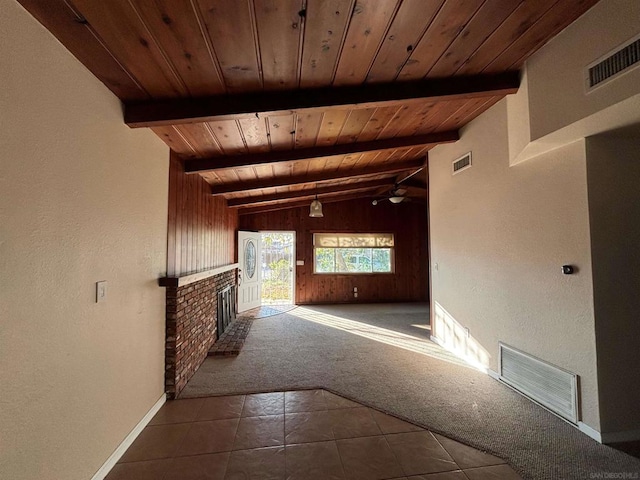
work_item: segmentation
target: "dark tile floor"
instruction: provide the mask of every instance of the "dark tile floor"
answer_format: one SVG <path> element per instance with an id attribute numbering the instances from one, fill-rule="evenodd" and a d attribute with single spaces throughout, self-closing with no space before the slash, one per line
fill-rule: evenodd
<path id="1" fill-rule="evenodd" d="M 502 460 L 404 421 L 323 390 L 305 390 L 284 392 L 177 400 L 166 403 L 109 474 L 107 480 L 174 480 L 271 479 L 304 480 L 327 479 L 372 480 L 383 479 L 436 480 L 520 480 L 519 476 Z"/>

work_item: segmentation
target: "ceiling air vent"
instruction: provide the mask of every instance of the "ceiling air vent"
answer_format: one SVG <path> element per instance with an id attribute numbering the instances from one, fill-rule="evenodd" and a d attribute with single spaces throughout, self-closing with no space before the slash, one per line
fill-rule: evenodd
<path id="1" fill-rule="evenodd" d="M 588 66 L 587 75 L 587 90 L 589 91 L 616 77 L 621 74 L 640 64 L 640 36 L 638 36 L 596 62 Z"/>
<path id="2" fill-rule="evenodd" d="M 472 164 L 471 159 L 471 152 L 470 152 L 452 162 L 452 175 L 460 172 L 471 167 Z"/>

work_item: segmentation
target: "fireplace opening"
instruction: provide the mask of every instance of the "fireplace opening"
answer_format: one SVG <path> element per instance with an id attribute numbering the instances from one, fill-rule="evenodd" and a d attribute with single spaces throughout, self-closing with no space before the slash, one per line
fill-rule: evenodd
<path id="1" fill-rule="evenodd" d="M 217 339 L 219 339 L 231 322 L 235 319 L 236 313 L 236 287 L 232 285 L 220 291 L 217 296 Z"/>

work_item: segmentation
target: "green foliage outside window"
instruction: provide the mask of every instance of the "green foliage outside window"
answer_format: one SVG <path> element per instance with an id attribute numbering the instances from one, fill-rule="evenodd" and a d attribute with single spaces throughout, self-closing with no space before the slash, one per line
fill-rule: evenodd
<path id="1" fill-rule="evenodd" d="M 392 272 L 391 258 L 391 248 L 327 248 L 317 247 L 315 250 L 315 273 L 388 273 Z"/>
<path id="2" fill-rule="evenodd" d="M 291 233 L 281 232 L 263 232 L 261 240 L 262 250 L 261 258 L 264 263 L 262 265 L 262 303 L 266 305 L 293 303 L 292 293 L 292 278 L 293 262 L 292 253 L 294 237 Z"/>

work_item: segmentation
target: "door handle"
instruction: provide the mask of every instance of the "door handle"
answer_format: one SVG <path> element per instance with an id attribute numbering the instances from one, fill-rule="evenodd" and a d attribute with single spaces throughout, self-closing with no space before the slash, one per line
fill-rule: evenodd
<path id="1" fill-rule="evenodd" d="M 238 285 L 239 287 L 242 283 L 242 270 L 240 269 L 238 269 Z"/>

